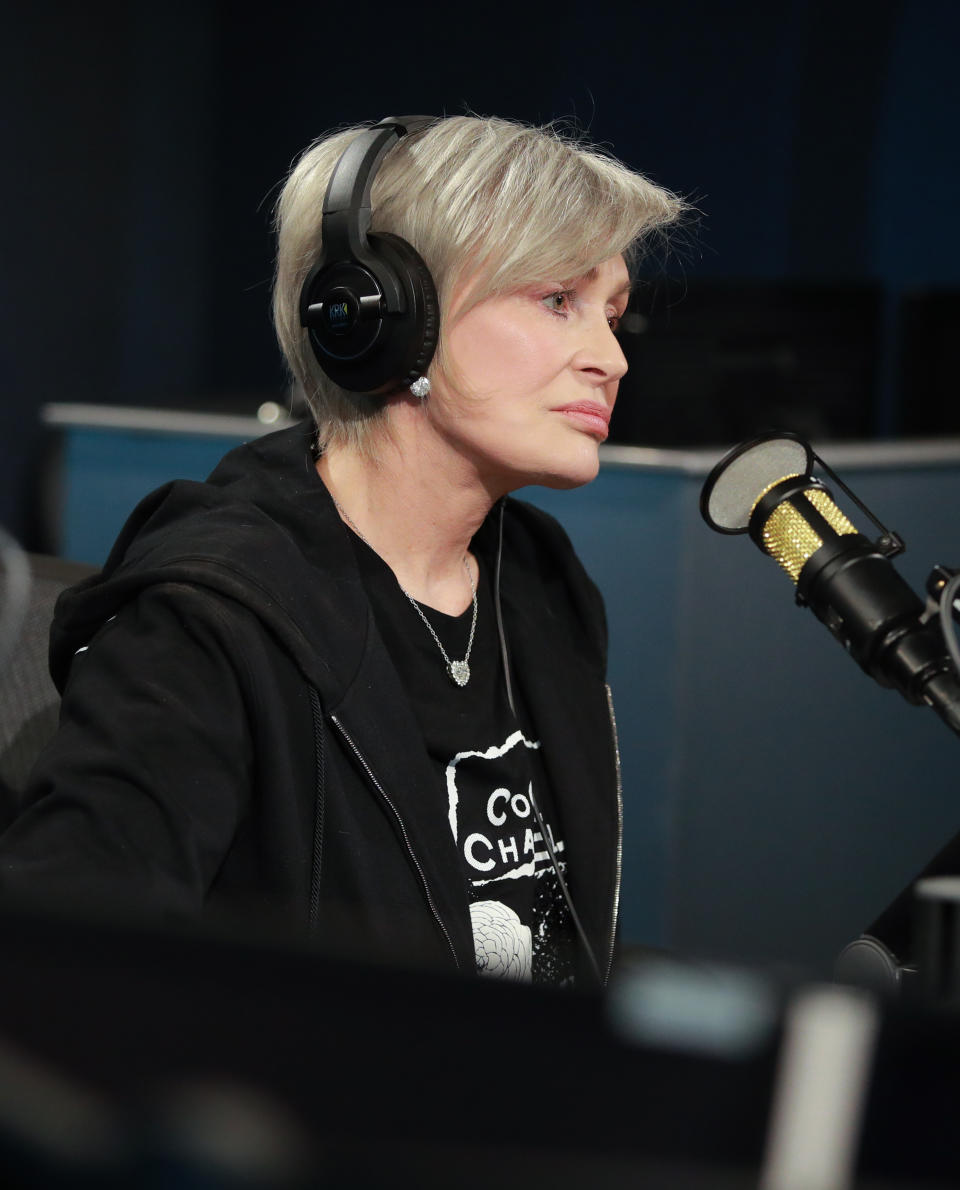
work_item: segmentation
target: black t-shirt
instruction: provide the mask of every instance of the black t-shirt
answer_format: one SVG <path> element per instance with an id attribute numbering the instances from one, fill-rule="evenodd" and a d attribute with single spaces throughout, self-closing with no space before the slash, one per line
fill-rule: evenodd
<path id="1" fill-rule="evenodd" d="M 534 798 L 544 819 L 560 870 L 566 873 L 565 846 L 553 810 L 538 738 L 521 705 L 514 715 L 508 701 L 495 616 L 491 570 L 481 559 L 476 631 L 469 659 L 470 679 L 459 688 L 449 675 L 441 651 L 387 564 L 357 536 L 353 536 L 358 562 L 381 634 L 408 693 L 447 805 L 449 825 L 460 856 L 473 929 L 478 970 L 489 976 L 553 984 L 573 983 L 574 937 L 570 916 L 536 816 Z M 420 604 L 451 660 L 463 660 L 470 635 L 472 606 L 456 618 Z"/>

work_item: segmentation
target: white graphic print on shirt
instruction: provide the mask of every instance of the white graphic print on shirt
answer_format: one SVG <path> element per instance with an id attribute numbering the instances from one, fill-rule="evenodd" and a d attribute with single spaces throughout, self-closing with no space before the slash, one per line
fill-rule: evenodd
<path id="1" fill-rule="evenodd" d="M 546 908 L 555 898 L 537 887 L 545 875 L 552 886 L 556 877 L 532 805 L 532 786 L 529 763 L 524 751 L 541 747 L 517 729 L 500 745 L 494 745 L 482 751 L 463 751 L 454 756 L 445 769 L 450 828 L 464 862 L 472 903 L 470 907 L 478 969 L 484 974 L 515 980 L 531 980 L 535 957 L 552 944 L 548 935 L 553 916 Z M 550 823 L 546 825 L 558 860 L 564 852 L 563 842 L 554 838 Z"/>

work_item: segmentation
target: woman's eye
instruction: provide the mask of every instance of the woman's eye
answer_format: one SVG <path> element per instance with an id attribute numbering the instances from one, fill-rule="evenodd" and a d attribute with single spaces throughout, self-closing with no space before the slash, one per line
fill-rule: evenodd
<path id="1" fill-rule="evenodd" d="M 542 303 L 551 311 L 558 314 L 565 314 L 569 309 L 574 292 L 567 290 L 565 291 L 558 291 L 550 294 L 541 299 Z"/>
<path id="2" fill-rule="evenodd" d="M 613 332 L 617 332 L 620 326 L 621 320 L 621 316 L 617 314 L 612 314 L 607 317 L 608 325 Z"/>

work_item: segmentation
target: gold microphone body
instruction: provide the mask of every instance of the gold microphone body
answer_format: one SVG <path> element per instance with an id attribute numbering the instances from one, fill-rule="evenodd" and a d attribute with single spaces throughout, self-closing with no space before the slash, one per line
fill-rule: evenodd
<path id="1" fill-rule="evenodd" d="M 930 701 L 930 683 L 952 671 L 938 624 L 925 622 L 925 605 L 890 562 L 869 539 L 861 534 L 834 502 L 828 488 L 810 475 L 789 475 L 769 484 L 755 501 L 749 517 L 749 533 L 757 545 L 777 561 L 796 586 L 796 602 L 811 609 L 868 674 L 884 686 L 893 686 L 915 705 Z"/>

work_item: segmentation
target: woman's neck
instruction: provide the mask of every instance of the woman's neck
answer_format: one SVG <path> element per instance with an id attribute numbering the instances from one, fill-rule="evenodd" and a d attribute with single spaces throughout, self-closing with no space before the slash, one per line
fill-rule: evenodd
<path id="1" fill-rule="evenodd" d="M 347 522 L 390 567 L 402 588 L 418 601 L 451 615 L 460 615 L 471 603 L 471 590 L 463 567 L 466 558 L 471 582 L 477 584 L 477 564 L 469 553 L 469 543 L 493 504 L 487 492 L 466 473 L 429 457 L 431 450 L 413 445 L 402 447 L 391 441 L 382 444 L 376 461 L 349 446 L 331 447 L 317 461 L 317 471 Z"/>

